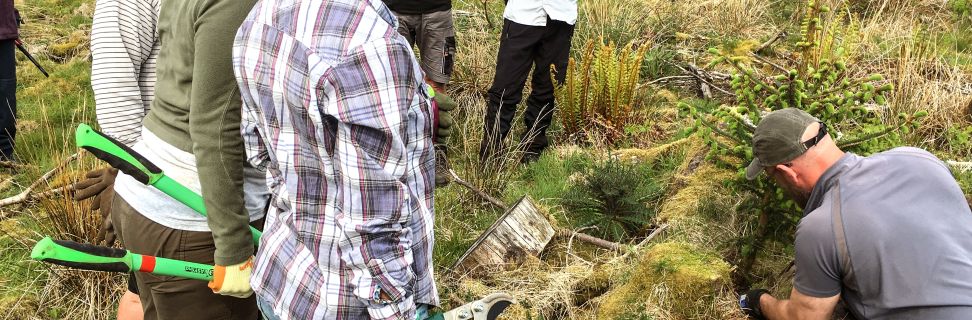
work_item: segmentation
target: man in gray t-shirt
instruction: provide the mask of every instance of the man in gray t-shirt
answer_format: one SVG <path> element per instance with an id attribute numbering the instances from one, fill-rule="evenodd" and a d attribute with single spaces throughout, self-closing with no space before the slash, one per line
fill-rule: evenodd
<path id="1" fill-rule="evenodd" d="M 747 314 L 758 319 L 830 319 L 838 300 L 842 298 L 851 313 L 858 319 L 972 319 L 972 214 L 963 194 L 947 167 L 933 155 L 918 148 L 898 148 L 866 157 L 842 152 L 827 133 L 826 125 L 799 109 L 784 109 L 770 113 L 758 124 L 753 141 L 754 159 L 747 169 L 747 178 L 752 179 L 764 172 L 785 189 L 807 213 L 798 225 L 795 244 L 796 268 L 794 287 L 789 300 L 777 300 L 762 289 L 753 290 L 740 297 L 740 305 Z"/>

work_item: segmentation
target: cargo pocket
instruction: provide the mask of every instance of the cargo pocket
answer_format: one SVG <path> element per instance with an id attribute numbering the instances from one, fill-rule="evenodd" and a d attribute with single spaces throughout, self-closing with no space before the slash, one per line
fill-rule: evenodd
<path id="1" fill-rule="evenodd" d="M 443 56 L 442 73 L 448 77 L 451 77 L 452 71 L 453 73 L 454 58 L 456 50 L 456 41 L 454 36 L 450 36 L 445 38 L 444 58 Z"/>

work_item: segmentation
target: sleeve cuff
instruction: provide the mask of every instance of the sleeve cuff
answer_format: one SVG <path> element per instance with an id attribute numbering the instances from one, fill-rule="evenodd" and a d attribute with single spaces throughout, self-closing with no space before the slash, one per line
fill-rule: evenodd
<path id="1" fill-rule="evenodd" d="M 411 291 L 414 281 L 414 276 L 409 266 L 398 263 L 399 259 L 391 259 L 387 260 L 379 259 L 371 259 L 367 265 L 367 274 L 363 274 L 366 278 L 358 282 L 364 286 L 359 286 L 359 297 L 372 300 L 380 294 L 379 290 L 387 294 L 391 301 L 398 301 L 406 297 L 411 295 Z M 390 267 L 395 272 L 388 272 Z M 386 265 L 389 263 L 393 264 L 392 266 Z"/>
<path id="2" fill-rule="evenodd" d="M 800 293 L 804 295 L 816 298 L 827 298 L 835 296 L 841 293 L 841 291 L 839 288 L 835 290 L 817 290 L 811 289 L 799 284 L 794 283 L 794 288 Z"/>
<path id="3" fill-rule="evenodd" d="M 253 245 L 248 245 L 236 250 L 221 250 L 217 247 L 216 251 L 214 255 L 214 260 L 216 265 L 227 266 L 238 264 L 243 262 L 250 258 L 253 254 Z"/>
<path id="4" fill-rule="evenodd" d="M 396 319 L 394 320 L 403 319 L 411 320 L 415 318 L 416 307 L 412 296 L 407 296 L 396 302 L 386 302 L 384 303 L 372 301 L 367 302 L 368 312 L 371 319 Z"/>

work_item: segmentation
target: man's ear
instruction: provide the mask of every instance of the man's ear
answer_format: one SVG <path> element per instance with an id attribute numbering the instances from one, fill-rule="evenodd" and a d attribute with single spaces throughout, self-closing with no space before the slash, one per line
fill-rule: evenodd
<path id="1" fill-rule="evenodd" d="M 792 167 L 781 164 L 779 164 L 774 167 L 785 180 L 791 184 L 796 184 L 798 180 L 798 174 L 794 171 Z"/>

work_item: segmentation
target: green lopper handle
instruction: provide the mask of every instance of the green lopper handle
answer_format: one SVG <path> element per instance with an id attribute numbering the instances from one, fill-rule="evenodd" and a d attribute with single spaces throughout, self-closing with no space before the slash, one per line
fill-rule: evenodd
<path id="1" fill-rule="evenodd" d="M 76 131 L 76 145 L 90 152 L 98 158 L 106 162 L 113 167 L 134 178 L 143 184 L 150 185 L 189 207 L 204 217 L 207 216 L 203 198 L 198 194 L 165 175 L 161 169 L 138 153 L 122 143 L 92 128 L 86 124 L 80 124 Z M 259 244 L 259 240 L 263 233 L 250 225 L 254 244 Z"/>
<path id="2" fill-rule="evenodd" d="M 133 177 L 144 184 L 151 185 L 157 182 L 164 175 L 161 169 L 124 144 L 92 128 L 86 124 L 80 124 L 76 130 L 76 134 L 75 138 L 77 147 L 81 147 L 95 155 L 98 158 L 108 163 L 112 166 Z"/>
<path id="3" fill-rule="evenodd" d="M 130 272 L 135 271 L 146 272 L 166 276 L 171 276 L 208 281 L 212 280 L 213 272 L 213 266 L 204 264 L 157 257 L 132 253 L 126 250 L 60 240 L 53 240 L 48 236 L 37 242 L 31 252 L 31 259 L 78 269 L 113 272 Z"/>

